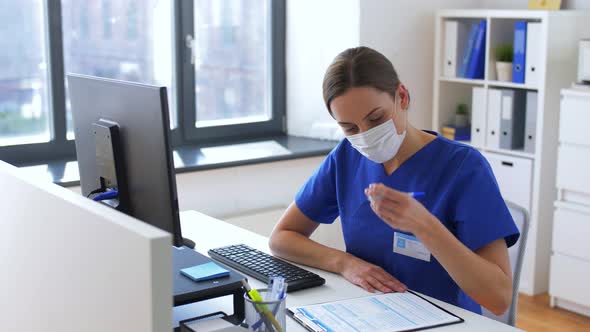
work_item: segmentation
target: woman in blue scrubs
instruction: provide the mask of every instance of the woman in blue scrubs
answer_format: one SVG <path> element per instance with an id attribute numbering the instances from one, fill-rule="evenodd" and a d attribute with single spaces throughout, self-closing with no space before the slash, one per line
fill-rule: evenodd
<path id="1" fill-rule="evenodd" d="M 490 166 L 478 151 L 470 147 L 444 138 L 436 133 L 415 129 L 408 120 L 410 96 L 390 62 L 380 52 L 364 47 L 346 50 L 337 56 L 326 72 L 323 84 L 323 97 L 328 110 L 341 127 L 346 137 L 328 156 L 296 195 L 295 200 L 287 209 L 271 235 L 270 246 L 273 253 L 293 261 L 340 274 L 349 281 L 371 292 L 403 292 L 408 288 L 478 313 L 482 306 L 494 313 L 501 314 L 510 306 L 512 297 L 512 279 L 507 248 L 517 241 L 519 232 L 503 200 Z M 333 223 L 338 216 L 341 220 L 346 252 L 323 246 L 309 238 L 319 225 Z"/>

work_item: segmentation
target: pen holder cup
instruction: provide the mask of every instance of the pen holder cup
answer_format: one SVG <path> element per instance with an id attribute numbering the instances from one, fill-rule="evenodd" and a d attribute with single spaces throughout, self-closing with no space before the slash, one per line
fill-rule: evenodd
<path id="1" fill-rule="evenodd" d="M 244 294 L 245 300 L 245 322 L 250 331 L 263 332 L 282 332 L 286 331 L 286 293 L 281 300 L 272 300 L 266 301 L 267 289 L 260 289 L 258 291 L 265 302 L 256 302 L 249 298 L 247 294 Z"/>

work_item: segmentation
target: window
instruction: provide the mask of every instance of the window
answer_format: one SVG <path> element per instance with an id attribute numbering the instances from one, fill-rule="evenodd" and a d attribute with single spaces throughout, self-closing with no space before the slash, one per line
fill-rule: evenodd
<path id="1" fill-rule="evenodd" d="M 168 86 L 172 145 L 178 145 L 269 136 L 284 133 L 284 40 L 285 0 L 100 0 L 28 0 L 14 1 L 0 3 L 0 45 L 3 50 L 0 55 L 0 159 L 17 164 L 41 162 L 51 159 L 75 159 L 73 127 L 68 99 L 66 76 L 69 72 Z"/>
<path id="2" fill-rule="evenodd" d="M 183 67 L 184 134 L 187 138 L 202 141 L 225 139 L 229 137 L 247 137 L 284 133 L 284 1 L 266 0 L 220 0 L 216 1 L 196 0 L 188 3 L 183 1 L 183 12 L 192 13 L 191 21 L 187 20 L 183 22 L 183 32 L 191 49 L 191 64 Z"/>
<path id="3" fill-rule="evenodd" d="M 194 8 L 195 24 L 194 28 L 197 51 L 195 61 L 196 123 L 196 127 L 204 127 L 235 123 L 265 121 L 270 119 L 268 100 L 269 72 L 269 60 L 268 49 L 270 16 L 259 14 L 268 12 L 268 1 L 257 1 L 223 0 L 217 1 L 197 0 Z"/>
<path id="4" fill-rule="evenodd" d="M 0 8 L 0 71 L 0 146 L 43 142 L 47 142 L 51 139 L 49 126 L 50 116 L 48 100 L 47 46 L 45 42 L 45 29 L 43 1 L 4 1 Z"/>
<path id="5" fill-rule="evenodd" d="M 87 1 L 82 1 L 80 7 L 80 12 L 73 16 L 68 19 L 73 20 L 79 19 L 79 33 L 81 38 L 88 38 L 89 36 L 89 5 Z M 75 23 L 71 25 L 74 26 Z"/>
<path id="6" fill-rule="evenodd" d="M 112 24 L 117 22 L 116 21 L 116 17 L 112 17 L 111 10 L 111 1 L 109 0 L 103 0 L 102 3 L 101 14 L 102 12 L 102 19 L 103 35 L 104 39 L 108 39 L 111 38 L 112 34 Z"/>
<path id="7" fill-rule="evenodd" d="M 138 33 L 139 28 L 138 23 L 138 7 L 136 1 L 131 1 L 127 9 L 127 13 L 126 17 L 127 21 L 127 39 L 131 41 L 136 40 L 138 37 L 139 31 Z M 172 37 L 171 33 L 169 37 Z"/>
<path id="8" fill-rule="evenodd" d="M 104 16 L 106 3 L 112 15 L 106 18 L 92 13 L 101 13 L 100 7 L 92 8 L 96 2 L 87 0 L 62 0 L 64 60 L 65 73 L 69 72 L 116 79 L 162 85 L 167 86 L 169 91 L 170 109 L 175 109 L 173 75 L 173 60 L 172 5 L 172 0 L 148 0 L 139 2 L 135 0 L 102 1 Z M 89 30 L 84 38 L 81 25 L 75 24 L 80 21 L 69 18 L 80 16 L 86 8 L 90 7 Z M 73 140 L 73 124 L 68 100 L 66 98 L 67 116 L 67 138 Z M 135 26 L 140 16 L 143 24 L 141 31 L 132 29 L 129 25 Z M 110 31 L 109 35 L 91 29 L 101 29 L 100 21 L 109 27 L 103 31 Z"/>

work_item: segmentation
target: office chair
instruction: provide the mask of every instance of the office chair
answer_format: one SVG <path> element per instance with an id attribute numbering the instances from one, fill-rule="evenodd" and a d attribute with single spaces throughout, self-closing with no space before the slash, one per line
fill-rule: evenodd
<path id="1" fill-rule="evenodd" d="M 482 307 L 482 312 L 485 317 L 491 318 L 509 325 L 515 326 L 516 320 L 518 299 L 519 281 L 522 268 L 529 225 L 529 216 L 527 210 L 513 203 L 506 201 L 507 205 L 516 225 L 520 231 L 521 234 L 519 239 L 512 247 L 508 249 L 513 280 L 513 296 L 511 305 L 505 313 L 499 316 L 496 315 Z"/>

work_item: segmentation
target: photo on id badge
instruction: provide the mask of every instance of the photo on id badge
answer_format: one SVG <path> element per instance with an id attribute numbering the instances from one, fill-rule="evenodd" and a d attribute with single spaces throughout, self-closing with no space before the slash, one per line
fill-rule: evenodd
<path id="1" fill-rule="evenodd" d="M 411 257 L 428 262 L 430 262 L 431 254 L 429 250 L 425 247 L 423 243 L 414 236 L 409 234 L 399 232 L 395 231 L 394 234 L 393 245 L 393 249 L 394 253 L 395 253 Z"/>

